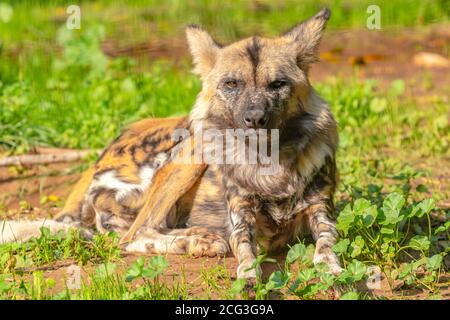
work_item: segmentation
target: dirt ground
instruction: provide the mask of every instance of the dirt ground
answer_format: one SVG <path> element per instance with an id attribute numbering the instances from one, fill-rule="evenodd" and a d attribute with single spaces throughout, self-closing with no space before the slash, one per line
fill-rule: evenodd
<path id="1" fill-rule="evenodd" d="M 449 100 L 450 68 L 424 68 L 413 64 L 413 57 L 419 50 L 442 54 L 447 56 L 450 49 L 450 28 L 436 26 L 425 30 L 405 31 L 392 30 L 387 32 L 367 31 L 343 31 L 329 32 L 325 37 L 321 51 L 322 61 L 315 65 L 311 71 L 311 77 L 313 83 L 335 75 L 349 76 L 355 72 L 361 79 L 374 78 L 379 80 L 379 91 L 385 89 L 392 80 L 400 78 L 407 81 L 408 94 L 415 97 L 420 107 L 433 102 L 434 97 L 439 96 Z M 62 205 L 80 175 L 78 169 L 81 163 L 71 163 L 19 168 L 0 168 L 0 204 L 6 205 L 7 218 L 20 218 L 50 217 L 58 211 L 58 206 Z M 105 42 L 104 51 L 111 56 L 130 55 L 138 59 L 173 58 L 179 59 L 188 55 L 187 51 L 181 39 L 155 44 L 140 44 L 134 47 L 121 47 L 113 38 Z M 194 284 L 202 282 L 198 271 L 204 266 L 214 266 L 224 261 L 217 258 L 190 258 L 171 255 L 169 259 L 169 269 L 164 276 L 168 281 L 184 270 L 187 281 Z M 440 188 L 449 189 L 450 173 L 450 159 L 442 159 L 441 169 L 435 178 L 442 184 Z M 46 275 L 61 280 L 67 272 L 67 263 L 59 266 L 54 266 L 45 271 Z M 394 296 L 415 299 L 425 298 L 424 294 L 404 291 Z M 233 256 L 225 259 L 227 269 L 234 275 L 237 265 Z M 422 84 L 423 77 L 431 77 L 434 85 L 425 89 Z M 123 258 L 125 266 L 134 261 L 136 257 L 128 255 Z M 198 285 L 191 294 L 198 297 L 202 294 L 202 286 Z M 393 292 L 385 288 L 377 294 L 393 297 Z M 447 287 L 442 293 L 443 298 L 450 299 L 450 291 Z M 52 196 L 43 204 L 43 196 Z M 443 206 L 450 207 L 448 199 Z M 360 66 L 356 72 L 355 65 Z"/>

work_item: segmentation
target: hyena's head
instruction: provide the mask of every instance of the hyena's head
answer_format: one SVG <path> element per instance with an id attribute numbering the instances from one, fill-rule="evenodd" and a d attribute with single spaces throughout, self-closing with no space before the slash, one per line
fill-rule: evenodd
<path id="1" fill-rule="evenodd" d="M 228 128 L 257 129 L 261 128 L 272 129 L 280 128 L 285 120 L 302 112 L 310 91 L 310 86 L 307 75 L 310 64 L 317 61 L 319 44 L 328 19 L 330 15 L 329 9 L 323 9 L 311 18 L 295 26 L 289 31 L 277 38 L 252 37 L 224 46 L 220 45 L 204 30 L 197 26 L 189 26 L 186 30 L 187 38 L 195 66 L 194 70 L 202 79 L 203 89 L 191 114 L 193 120 L 207 120 L 218 128 Z"/>

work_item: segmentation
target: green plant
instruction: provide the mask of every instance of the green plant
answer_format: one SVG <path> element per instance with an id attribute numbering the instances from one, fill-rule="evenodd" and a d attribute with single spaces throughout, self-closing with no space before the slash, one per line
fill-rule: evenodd
<path id="1" fill-rule="evenodd" d="M 67 233 L 61 231 L 53 235 L 48 228 L 41 228 L 41 234 L 39 238 L 34 238 L 29 241 L 22 243 L 9 243 L 0 245 L 0 269 L 3 272 L 10 272 L 16 269 L 33 268 L 31 267 L 55 262 L 59 260 L 72 259 L 83 264 L 90 262 L 106 261 L 106 262 L 118 260 L 120 256 L 120 250 L 117 235 L 113 233 L 102 235 L 98 234 L 94 236 L 93 241 L 89 241 L 82 238 L 78 230 L 71 230 Z"/>

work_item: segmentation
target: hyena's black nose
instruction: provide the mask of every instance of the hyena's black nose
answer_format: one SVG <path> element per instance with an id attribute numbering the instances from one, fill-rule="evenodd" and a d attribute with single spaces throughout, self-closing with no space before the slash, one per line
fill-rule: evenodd
<path id="1" fill-rule="evenodd" d="M 267 118 L 266 113 L 262 110 L 249 110 L 244 113 L 244 122 L 247 127 L 256 129 L 259 128 L 263 128 L 266 124 L 268 119 Z"/>

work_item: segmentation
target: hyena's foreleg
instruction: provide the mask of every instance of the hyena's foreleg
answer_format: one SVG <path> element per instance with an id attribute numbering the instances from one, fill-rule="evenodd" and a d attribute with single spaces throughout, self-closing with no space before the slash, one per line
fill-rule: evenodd
<path id="1" fill-rule="evenodd" d="M 261 275 L 260 267 L 252 268 L 257 256 L 256 234 L 256 216 L 253 210 L 253 206 L 252 201 L 238 195 L 236 188 L 227 188 L 228 211 L 229 211 L 232 228 L 229 240 L 231 249 L 238 262 L 237 277 L 247 279 L 256 279 L 256 277 Z"/>
<path id="2" fill-rule="evenodd" d="M 127 245 L 126 250 L 130 252 L 165 254 L 189 254 L 196 257 L 205 256 L 213 257 L 214 256 L 225 256 L 229 251 L 228 243 L 221 232 L 215 232 L 206 228 L 194 227 L 189 228 L 175 229 L 159 229 L 149 228 L 141 230 L 134 241 Z"/>
<path id="3" fill-rule="evenodd" d="M 342 271 L 339 260 L 335 253 L 333 252 L 332 247 L 336 242 L 338 238 L 338 234 L 335 225 L 335 221 L 330 216 L 326 205 L 322 204 L 313 204 L 308 210 L 308 217 L 309 227 L 316 243 L 316 247 L 313 260 L 314 264 L 325 263 L 327 264 L 331 273 L 338 274 Z"/>
<path id="4" fill-rule="evenodd" d="M 338 237 L 338 233 L 336 229 L 336 221 L 334 217 L 334 209 L 333 198 L 337 177 L 335 166 L 335 162 L 328 157 L 326 163 L 316 175 L 310 183 L 305 193 L 305 202 L 309 204 L 308 208 L 305 211 L 310 231 L 316 243 L 316 247 L 313 262 L 316 264 L 323 263 L 327 264 L 331 273 L 338 274 L 342 271 L 338 257 L 332 250 L 333 245 L 337 242 Z"/>

